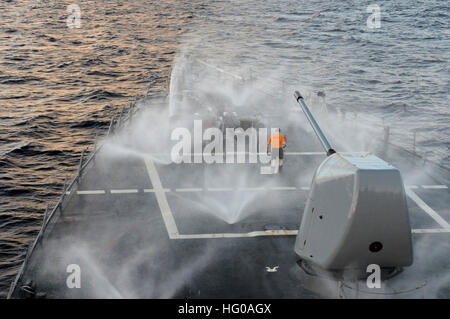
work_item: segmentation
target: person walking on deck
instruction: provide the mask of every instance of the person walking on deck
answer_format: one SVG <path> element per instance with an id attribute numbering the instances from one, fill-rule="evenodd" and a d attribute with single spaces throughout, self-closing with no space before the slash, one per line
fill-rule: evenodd
<path id="1" fill-rule="evenodd" d="M 271 144 L 272 152 L 271 157 L 272 159 L 271 166 L 275 168 L 275 163 L 277 159 L 279 159 L 279 163 L 280 169 L 283 165 L 284 152 L 283 149 L 287 146 L 286 139 L 281 135 L 281 131 L 278 127 L 278 129 L 275 129 L 275 133 L 269 138 L 267 145 L 267 153 L 269 153 L 269 147 Z"/>

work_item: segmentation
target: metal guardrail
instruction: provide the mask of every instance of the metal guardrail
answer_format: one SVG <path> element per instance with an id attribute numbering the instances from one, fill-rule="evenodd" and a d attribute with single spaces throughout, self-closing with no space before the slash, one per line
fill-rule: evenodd
<path id="1" fill-rule="evenodd" d="M 28 264 L 29 259 L 38 244 L 42 242 L 43 235 L 49 225 L 53 219 L 58 209 L 59 209 L 62 214 L 62 205 L 66 196 L 66 192 L 72 189 L 75 183 L 79 183 L 79 178 L 82 172 L 85 168 L 90 162 L 103 145 L 101 145 L 98 149 L 94 151 L 84 165 L 82 165 L 83 154 L 80 160 L 80 165 L 77 174 L 69 185 L 68 187 L 64 187 L 63 192 L 60 198 L 47 218 L 47 209 L 44 215 L 44 220 L 40 230 L 35 240 L 31 246 L 27 250 L 26 256 L 24 261 L 16 277 L 11 286 L 8 294 L 7 299 L 10 299 L 18 283 L 22 278 L 25 269 Z"/>
<path id="2" fill-rule="evenodd" d="M 450 170 L 450 167 L 431 159 L 429 155 L 434 154 L 441 159 L 444 159 L 448 155 L 444 152 L 436 150 L 430 151 L 421 151 L 417 141 L 422 134 L 414 130 L 409 132 L 402 128 L 396 128 L 390 125 L 385 125 L 383 118 L 372 116 L 383 124 L 370 123 L 373 125 L 378 125 L 383 131 L 383 140 L 388 144 L 396 148 L 407 152 L 423 160 L 446 170 Z M 212 64 L 206 62 L 196 58 L 195 61 L 203 65 L 220 73 L 227 75 L 240 81 L 244 82 L 250 79 L 256 79 L 255 75 L 251 74 L 246 77 L 230 72 Z M 280 86 L 281 92 L 288 93 L 286 90 L 290 90 L 292 88 L 288 88 L 289 79 L 284 79 L 268 77 L 264 77 L 264 82 L 271 82 L 277 86 Z M 393 136 L 401 136 L 404 140 L 405 136 L 411 136 L 411 150 L 404 146 L 391 140 Z M 270 91 L 261 87 L 254 87 L 252 88 L 270 96 L 274 96 L 266 91 Z M 359 113 L 355 112 L 342 110 L 341 111 L 345 119 L 347 114 L 353 114 L 357 118 Z M 316 96 L 325 97 L 324 91 L 319 91 Z M 401 129 L 401 133 L 394 132 Z M 430 137 L 428 132 L 426 138 Z"/>
<path id="3" fill-rule="evenodd" d="M 96 138 L 94 142 L 94 148 L 91 152 L 87 160 L 84 163 L 84 155 L 87 149 L 83 150 L 81 155 L 77 173 L 67 187 L 65 179 L 62 195 L 48 216 L 48 212 L 50 205 L 47 205 L 46 211 L 44 213 L 43 223 L 39 232 L 33 243 L 27 248 L 25 258 L 17 274 L 15 279 L 11 284 L 7 297 L 7 299 L 10 299 L 16 289 L 19 282 L 21 281 L 31 256 L 35 250 L 38 244 L 42 244 L 43 237 L 45 232 L 59 209 L 61 215 L 63 211 L 62 207 L 68 191 L 72 194 L 71 190 L 73 189 L 75 184 L 79 184 L 83 172 L 91 161 L 95 161 L 95 157 L 104 145 L 104 143 L 97 147 L 97 138 L 98 134 L 96 134 Z M 136 107 L 137 99 L 131 102 L 126 118 L 121 119 L 124 108 L 122 108 L 120 118 L 121 120 L 117 121 L 114 127 L 114 117 L 112 117 L 108 130 L 105 136 L 107 138 L 117 130 L 123 127 L 127 121 L 131 121 L 131 119 L 138 111 Z"/>
<path id="4" fill-rule="evenodd" d="M 430 154 L 435 154 L 439 158 L 444 159 L 446 155 L 444 152 L 437 150 L 426 150 L 418 144 L 419 137 L 423 137 L 425 139 L 430 139 L 431 136 L 420 133 L 415 130 L 411 131 L 407 131 L 403 128 L 387 125 L 382 124 L 372 123 L 372 125 L 376 126 L 380 131 L 378 131 L 373 128 L 366 128 L 370 130 L 379 135 L 381 130 L 383 133 L 382 139 L 385 144 L 406 152 L 424 161 L 424 163 L 427 162 L 449 171 L 449 167 L 430 158 Z M 394 140 L 396 138 L 401 139 L 403 143 L 401 144 Z"/>
<path id="5" fill-rule="evenodd" d="M 420 144 L 421 140 L 439 139 L 436 133 L 427 132 L 426 134 L 418 131 L 418 129 L 409 130 L 406 128 L 385 123 L 384 119 L 373 115 L 340 109 L 339 110 L 335 109 L 336 113 L 341 116 L 342 116 L 344 121 L 356 121 L 356 119 L 365 119 L 368 125 L 365 125 L 363 121 L 358 121 L 363 125 L 359 128 L 373 132 L 374 137 L 395 148 L 398 150 L 404 151 L 426 162 L 445 170 L 449 171 L 450 167 L 432 158 L 432 155 L 440 160 L 444 160 L 449 155 L 444 151 L 435 149 L 433 150 L 427 150 L 426 147 Z M 329 111 L 329 105 L 324 105 L 327 114 Z"/>

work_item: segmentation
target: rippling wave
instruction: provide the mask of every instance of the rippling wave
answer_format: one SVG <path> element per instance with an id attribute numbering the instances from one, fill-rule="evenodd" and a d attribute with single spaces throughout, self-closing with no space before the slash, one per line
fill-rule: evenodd
<path id="1" fill-rule="evenodd" d="M 181 0 L 151 1 L 86 0 L 78 1 L 81 11 L 81 28 L 67 28 L 67 7 L 71 2 L 51 0 L 0 1 L 0 225 L 0 296 L 4 296 L 24 257 L 26 247 L 37 234 L 46 205 L 58 198 L 65 178 L 76 170 L 81 152 L 92 143 L 99 130 L 107 129 L 112 115 L 138 95 L 160 91 L 165 85 L 165 80 L 181 41 L 182 47 L 230 72 L 250 74 L 254 77 L 269 74 L 304 91 L 325 91 L 328 103 L 345 109 L 348 113 L 369 114 L 396 128 L 400 134 L 399 143 L 406 143 L 412 130 L 418 131 L 417 142 L 428 156 L 443 165 L 450 166 L 450 113 L 449 106 L 450 2 L 437 0 L 417 1 L 404 0 L 381 2 L 381 28 L 369 30 L 366 26 L 368 1 L 246 0 L 196 1 Z"/>
<path id="2" fill-rule="evenodd" d="M 65 179 L 76 170 L 82 150 L 93 143 L 95 136 L 99 131 L 107 129 L 112 115 L 139 95 L 163 89 L 175 53 L 178 47 L 178 38 L 186 29 L 196 9 L 195 2 L 182 0 L 154 1 L 119 1 L 115 0 L 77 1 L 81 11 L 81 28 L 68 28 L 66 22 L 68 15 L 67 6 L 73 2 L 50 0 L 0 1 L 0 224 L 0 297 L 4 297 L 24 257 L 26 248 L 38 233 L 46 206 L 57 201 Z"/>

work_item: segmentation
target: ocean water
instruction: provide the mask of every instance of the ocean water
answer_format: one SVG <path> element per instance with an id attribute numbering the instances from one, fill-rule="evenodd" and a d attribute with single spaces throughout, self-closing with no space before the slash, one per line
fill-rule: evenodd
<path id="1" fill-rule="evenodd" d="M 93 144 L 96 134 L 107 129 L 112 116 L 137 96 L 162 90 L 176 57 L 189 54 L 238 76 L 263 79 L 264 89 L 273 94 L 277 83 L 313 94 L 320 91 L 325 92 L 327 104 L 345 111 L 349 117 L 365 115 L 377 124 L 390 126 L 394 141 L 403 147 L 410 149 L 414 130 L 416 134 L 416 149 L 420 154 L 441 165 L 450 167 L 450 108 L 449 104 L 450 74 L 450 3 L 446 1 L 344 1 L 206 0 L 128 1 L 106 0 L 98 1 L 12 0 L 0 3 L 0 297 L 4 297 L 24 258 L 26 248 L 39 231 L 45 206 L 56 203 L 66 178 L 72 177 L 77 168 L 82 150 Z M 68 28 L 69 4 L 78 4 L 81 13 L 80 28 Z M 367 8 L 376 3 L 380 10 L 380 26 L 374 28 Z"/>
<path id="2" fill-rule="evenodd" d="M 81 13 L 80 28 L 69 28 L 66 21 L 69 15 L 66 7 L 75 2 L 46 0 L 2 1 L 0 3 L 0 297 L 5 297 L 10 284 L 23 261 L 26 248 L 38 233 L 47 204 L 54 205 L 60 194 L 66 177 L 71 179 L 78 165 L 81 152 L 88 146 L 92 147 L 96 134 L 108 129 L 111 117 L 117 114 L 122 107 L 128 105 L 136 96 L 163 89 L 178 45 L 177 38 L 184 32 L 191 21 L 194 13 L 202 9 L 196 7 L 195 2 L 179 0 L 157 1 L 119 1 L 115 0 L 95 1 L 77 1 Z"/>
<path id="3" fill-rule="evenodd" d="M 413 152 L 415 135 L 415 150 L 420 156 L 446 167 L 450 168 L 450 106 L 449 102 L 450 80 L 449 58 L 450 54 L 450 3 L 446 1 L 383 1 L 377 2 L 356 0 L 348 1 L 274 1 L 236 1 L 213 1 L 205 11 L 196 14 L 196 25 L 184 38 L 180 49 L 187 55 L 198 57 L 222 69 L 245 78 L 257 78 L 261 89 L 271 93 L 288 92 L 291 96 L 294 89 L 298 89 L 312 99 L 320 91 L 326 94 L 325 103 L 332 108 L 344 110 L 348 120 L 364 118 L 373 127 L 390 126 L 390 141 Z M 374 25 L 370 8 L 374 4 L 378 6 L 380 17 L 380 25 Z"/>

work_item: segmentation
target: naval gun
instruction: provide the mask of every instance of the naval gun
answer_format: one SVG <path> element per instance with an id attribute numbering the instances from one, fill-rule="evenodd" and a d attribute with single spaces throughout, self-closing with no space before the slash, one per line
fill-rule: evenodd
<path id="1" fill-rule="evenodd" d="M 296 91 L 294 95 L 326 152 L 327 156 L 315 171 L 295 245 L 295 251 L 303 263 L 310 267 L 326 271 L 359 270 L 365 271 L 368 265 L 377 264 L 382 269 L 398 270 L 405 266 L 412 265 L 413 255 L 410 224 L 403 181 L 399 170 L 372 154 L 349 156 L 337 153 L 331 146 L 309 109 L 300 93 Z"/>

